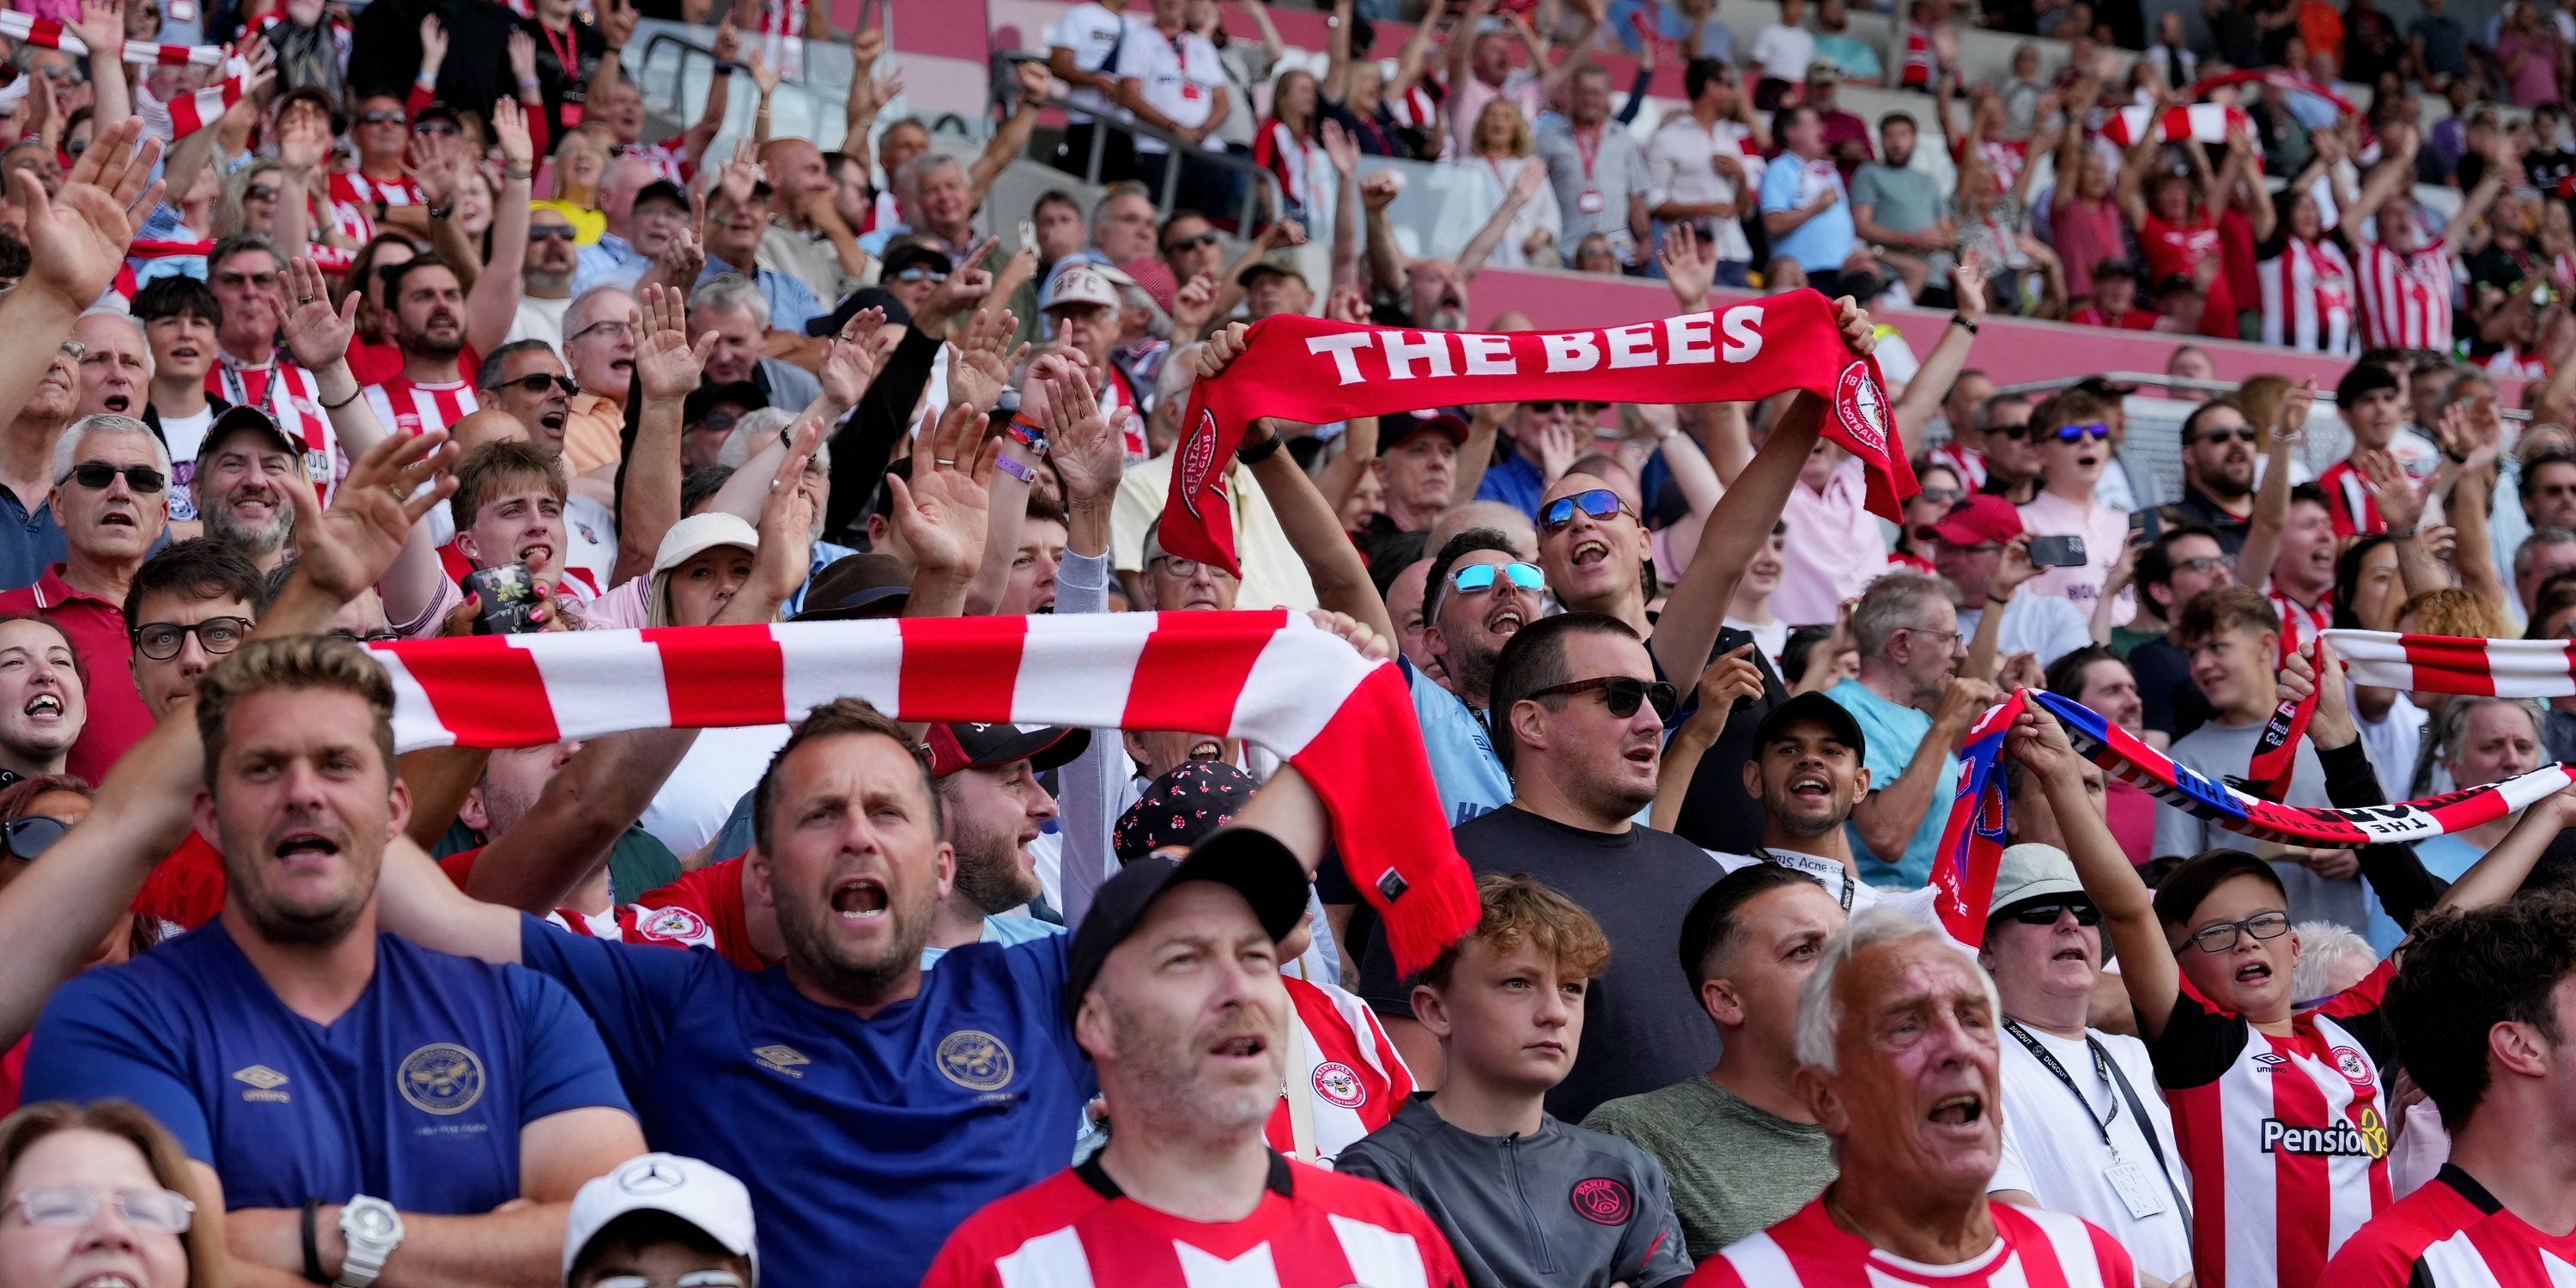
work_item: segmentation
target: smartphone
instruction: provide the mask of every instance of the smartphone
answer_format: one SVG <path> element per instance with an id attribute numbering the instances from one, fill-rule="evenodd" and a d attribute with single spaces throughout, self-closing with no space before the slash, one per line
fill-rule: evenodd
<path id="1" fill-rule="evenodd" d="M 2149 514 L 2145 509 L 2131 512 L 2128 519 L 2128 529 L 2133 535 L 2147 531 Z"/>
<path id="2" fill-rule="evenodd" d="M 1037 239 L 1036 226 L 1032 220 L 1023 219 L 1018 222 L 1017 228 L 1019 240 L 1015 251 L 1019 248 L 1035 248 Z"/>
<path id="3" fill-rule="evenodd" d="M 2034 567 L 2043 569 L 2080 567 L 2089 562 L 2082 538 L 2076 535 L 2041 535 L 2031 538 L 2028 550 L 2030 560 Z"/>
<path id="4" fill-rule="evenodd" d="M 463 580 L 462 589 L 477 600 L 475 634 L 509 634 L 534 632 L 539 628 L 530 615 L 538 600 L 534 579 L 525 563 L 516 562 L 474 571 Z"/>

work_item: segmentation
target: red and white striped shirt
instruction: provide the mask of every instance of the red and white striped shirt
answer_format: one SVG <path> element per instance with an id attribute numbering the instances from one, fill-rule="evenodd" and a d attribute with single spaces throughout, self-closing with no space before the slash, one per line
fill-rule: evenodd
<path id="1" fill-rule="evenodd" d="M 1414 1092 L 1416 1084 L 1368 1005 L 1343 989 L 1290 976 L 1282 976 L 1301 1031 L 1296 1064 L 1287 1070 L 1285 1091 L 1310 1090 L 1313 1110 L 1314 1144 L 1318 1160 L 1330 1161 L 1349 1145 L 1390 1121 Z M 1284 1094 L 1265 1128 L 1266 1141 L 1278 1153 L 1294 1153 L 1295 1141 L 1290 1109 Z"/>
<path id="2" fill-rule="evenodd" d="M 1311 1288 L 1451 1288 L 1465 1281 L 1443 1235 L 1418 1206 L 1383 1185 L 1272 1156 L 1268 1186 L 1253 1214 L 1240 1221 L 1212 1223 L 1182 1219 L 1128 1198 L 1095 1159 L 984 1206 L 948 1237 L 924 1281 L 925 1288 Z"/>
<path id="3" fill-rule="evenodd" d="M 2387 524 L 2377 507 L 2363 476 L 2347 458 L 2330 466 L 2318 476 L 2317 483 L 2327 498 L 2327 507 L 2338 538 L 2385 531 Z"/>
<path id="4" fill-rule="evenodd" d="M 408 435 L 449 428 L 479 407 L 475 390 L 468 381 L 421 384 L 399 377 L 365 387 L 361 393 L 387 432 Z"/>
<path id="5" fill-rule="evenodd" d="M 2192 1180 L 2194 1272 L 2196 1288 L 2308 1288 L 2320 1284 L 2327 1259 L 2392 1200 L 2387 1165 L 2389 1129 L 2379 1070 L 2394 1048 L 2379 1008 L 2393 968 L 2385 962 L 2357 985 L 2295 1020 L 2293 1034 L 2277 1038 L 2207 1002 L 2185 981 L 2172 1015 L 2150 1050 L 2173 1115 L 2176 1140 Z"/>
<path id="6" fill-rule="evenodd" d="M 1929 454 L 1934 461 L 1949 466 L 1961 476 L 1967 489 L 1972 492 L 1982 489 L 1986 483 L 1987 471 L 1983 453 L 1958 445 L 1955 441 L 1934 447 Z"/>
<path id="7" fill-rule="evenodd" d="M 2576 1233 L 2554 1236 L 2543 1232 L 2510 1211 L 2501 1211 L 2425 1249 L 2413 1265 L 2409 1283 L 2427 1288 L 2563 1288 L 2576 1283 Z"/>
<path id="8" fill-rule="evenodd" d="M 328 177 L 328 190 L 333 222 L 350 238 L 362 244 L 374 237 L 373 206 L 380 199 L 388 208 L 424 204 L 424 199 L 415 183 L 407 177 L 389 181 L 378 181 L 356 172 L 333 172 Z"/>
<path id="9" fill-rule="evenodd" d="M 345 476 L 350 464 L 338 447 L 328 416 L 319 403 L 318 383 L 314 375 L 281 356 L 259 366 L 246 365 L 224 354 L 207 376 L 206 393 L 229 404 L 258 407 L 269 414 L 290 437 L 305 444 L 304 465 L 307 477 L 314 482 L 318 497 L 327 500 L 329 487 Z"/>
<path id="10" fill-rule="evenodd" d="M 1990 1204 L 1997 1236 L 1991 1246 L 1971 1262 L 1936 1267 L 1894 1257 L 1835 1225 L 1820 1196 L 1788 1219 L 1728 1246 L 1701 1263 L 1686 1288 L 2133 1288 L 2138 1279 L 2129 1253 L 2107 1233 L 2074 1215 L 2000 1203 Z"/>
<path id="11" fill-rule="evenodd" d="M 2263 343 L 2338 354 L 2357 352 L 2353 271 L 2340 246 L 2326 239 L 2310 243 L 2286 237 L 2280 255 L 2257 263 L 2262 289 Z"/>
<path id="12" fill-rule="evenodd" d="M 694 177 L 697 167 L 687 156 L 686 135 L 674 135 L 657 143 L 628 145 L 624 150 L 626 155 L 645 161 L 654 168 L 658 177 L 686 187 Z"/>
<path id="13" fill-rule="evenodd" d="M 2401 256 L 2375 240 L 2361 243 L 2357 251 L 2356 276 L 2366 346 L 2451 351 L 2454 342 L 2452 308 L 2454 288 L 2450 247 L 2438 239 L 2412 253 Z"/>
<path id="14" fill-rule="evenodd" d="M 2455 1165 L 2446 1164 L 2436 1177 L 2378 1214 L 2339 1249 L 2327 1267 L 2323 1282 L 2342 1288 L 2406 1288 L 2414 1274 L 2417 1259 L 2428 1249 L 2501 1210 L 2501 1204 L 2481 1185 Z"/>
<path id="15" fill-rule="evenodd" d="M 1301 209 L 1310 209 L 1314 203 L 1309 177 L 1314 172 L 1313 163 L 1321 155 L 1319 145 L 1310 139 L 1302 139 L 1273 116 L 1264 120 L 1253 142 L 1253 160 L 1277 177 L 1287 202 Z"/>
<path id="16" fill-rule="evenodd" d="M 2320 634 L 2332 625 L 2332 602 L 2330 593 L 2321 597 L 2313 607 L 2301 605 L 2281 591 L 2267 587 L 2264 593 L 2283 622 L 2282 644 L 2285 650 L 2291 648 L 2304 649 L 2311 645 Z"/>

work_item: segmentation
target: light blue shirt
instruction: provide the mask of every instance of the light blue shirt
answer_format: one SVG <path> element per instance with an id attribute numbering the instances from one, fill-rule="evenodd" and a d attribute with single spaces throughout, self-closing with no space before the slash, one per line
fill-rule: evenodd
<path id="1" fill-rule="evenodd" d="M 1765 213 L 1795 211 L 1807 205 L 1829 184 L 1839 199 L 1786 234 L 1772 238 L 1771 255 L 1791 257 L 1807 272 L 1838 272 L 1855 245 L 1855 230 L 1848 193 L 1841 175 L 1829 158 L 1803 163 L 1793 154 L 1785 153 L 1766 166 L 1759 194 L 1759 209 Z"/>
<path id="2" fill-rule="evenodd" d="M 1866 746 L 1864 761 L 1874 790 L 1888 787 L 1901 776 L 1923 739 L 1931 732 L 1930 714 L 1886 701 L 1850 677 L 1826 691 L 1826 696 L 1849 709 L 1860 727 Z M 1913 889 L 1928 885 L 1932 863 L 1947 821 L 1960 763 L 1955 755 L 1945 753 L 1931 802 L 1899 862 L 1892 865 L 1878 859 L 1861 837 L 1857 822 L 1846 822 L 1862 879 L 1869 885 Z"/>
<path id="3" fill-rule="evenodd" d="M 2458 835 L 2440 835 L 2412 842 L 2412 847 L 2417 858 L 2431 874 L 2447 882 L 2456 882 L 2484 853 Z M 2362 931 L 2374 950 L 2384 959 L 2394 952 L 2406 934 L 2383 909 L 2375 889 L 2368 889 L 2365 895 L 2368 922 Z"/>
<path id="4" fill-rule="evenodd" d="M 986 916 L 978 942 L 1009 946 L 1043 939 L 1067 933 L 1065 927 L 1027 916 Z M 951 950 L 927 945 L 922 950 L 921 965 L 925 970 L 933 967 Z"/>
<path id="5" fill-rule="evenodd" d="M 784 605 L 783 614 L 790 617 L 801 611 L 807 593 L 816 578 L 832 563 L 843 557 L 860 552 L 848 547 L 819 540 L 812 543 L 808 578 L 796 588 Z"/>
<path id="6" fill-rule="evenodd" d="M 608 285 L 632 288 L 652 263 L 652 258 L 635 250 L 629 242 L 612 233 L 603 233 L 598 243 L 579 249 L 576 271 L 571 288 L 574 298 L 597 286 Z"/>
<path id="7" fill-rule="evenodd" d="M 1514 794 L 1509 778 L 1494 750 L 1482 716 L 1457 696 L 1414 668 L 1409 660 L 1399 659 L 1399 665 L 1409 686 L 1446 821 L 1453 826 L 1508 803 Z"/>
<path id="8" fill-rule="evenodd" d="M 762 291 L 770 312 L 769 329 L 802 334 L 807 322 L 826 311 L 802 282 L 790 275 L 763 268 L 755 268 L 749 274 Z M 703 285 L 714 278 L 738 271 L 709 256 L 696 285 Z"/>

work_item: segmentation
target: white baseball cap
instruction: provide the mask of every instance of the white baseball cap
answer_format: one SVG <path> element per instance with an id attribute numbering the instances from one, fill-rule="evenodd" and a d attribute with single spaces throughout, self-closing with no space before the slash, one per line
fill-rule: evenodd
<path id="1" fill-rule="evenodd" d="M 1115 309 L 1124 305 L 1119 286 L 1130 280 L 1126 275 L 1103 265 L 1074 261 L 1059 267 L 1052 280 L 1046 307 L 1051 310 L 1074 304 L 1106 306 Z"/>
<path id="2" fill-rule="evenodd" d="M 567 1282 L 583 1252 L 609 1224 L 631 1213 L 649 1210 L 668 1214 L 694 1225 L 730 1253 L 750 1259 L 755 1285 L 758 1271 L 753 1209 L 747 1188 L 728 1172 L 700 1160 L 657 1152 L 639 1156 L 584 1184 L 571 1205 L 563 1259 L 563 1274 Z"/>
<path id="3" fill-rule="evenodd" d="M 656 552 L 651 572 L 658 573 L 674 569 L 703 551 L 724 546 L 735 546 L 754 551 L 758 549 L 758 534 L 751 524 L 733 513 L 710 510 L 685 517 L 668 529 Z"/>

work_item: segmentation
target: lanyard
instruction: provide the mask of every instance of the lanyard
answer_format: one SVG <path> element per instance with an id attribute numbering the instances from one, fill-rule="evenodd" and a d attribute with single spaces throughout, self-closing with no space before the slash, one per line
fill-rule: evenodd
<path id="1" fill-rule="evenodd" d="M 219 362 L 219 377 L 226 400 L 235 405 L 265 408 L 270 387 L 276 378 L 276 367 L 274 361 L 264 366 L 253 367 L 239 364 L 227 358 Z M 258 373 L 262 378 L 259 393 L 254 396 L 248 389 L 246 373 Z"/>
<path id="2" fill-rule="evenodd" d="M 2053 1054 L 2031 1036 L 2018 1022 L 2007 1019 L 2003 1025 L 2044 1068 L 2058 1080 L 2079 1101 L 2088 1120 L 2095 1125 L 2105 1144 L 2117 1156 L 2117 1148 L 2112 1144 L 2108 1127 L 2119 1117 L 2119 1102 L 2115 1096 L 2106 1116 L 2096 1120 L 2089 1101 Z M 2111 1081 L 2104 1052 L 2099 1043 L 2088 1034 L 2086 1041 L 2097 1079 L 2108 1085 Z"/>
<path id="3" fill-rule="evenodd" d="M 1839 901 L 1843 912 L 1847 915 L 1851 912 L 1857 881 L 1850 871 L 1841 866 L 1799 854 L 1776 854 L 1765 847 L 1757 847 L 1752 855 L 1762 861 L 1808 874 L 1821 880 L 1829 874 L 1840 879 Z"/>
<path id="4" fill-rule="evenodd" d="M 553 30 L 540 22 L 539 27 L 550 51 L 554 53 L 561 67 L 564 80 L 569 85 L 579 77 L 578 63 L 579 59 L 577 34 L 568 27 L 559 45 Z"/>
<path id="5" fill-rule="evenodd" d="M 1584 132 L 1578 128 L 1569 128 L 1569 135 L 1578 153 L 1578 158 L 1587 184 L 1592 180 L 1601 140 L 1601 127 L 1594 127 L 1590 143 L 1586 145 Z"/>

